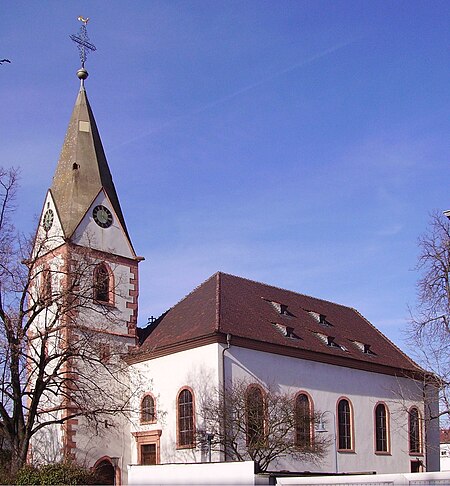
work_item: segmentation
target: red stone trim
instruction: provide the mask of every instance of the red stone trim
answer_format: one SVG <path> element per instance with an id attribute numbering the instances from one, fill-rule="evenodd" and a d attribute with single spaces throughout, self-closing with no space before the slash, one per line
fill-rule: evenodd
<path id="1" fill-rule="evenodd" d="M 355 453 L 355 441 L 354 420 L 354 410 L 353 405 L 350 399 L 346 396 L 342 396 L 337 399 L 336 404 L 336 448 L 339 453 Z M 350 427 L 351 445 L 351 449 L 339 449 L 339 415 L 338 411 L 339 407 L 339 403 L 343 400 L 345 400 L 348 402 L 350 410 Z"/>
<path id="2" fill-rule="evenodd" d="M 103 456 L 97 460 L 92 468 L 95 471 L 98 466 L 103 462 L 105 461 L 109 462 L 114 469 L 115 473 L 115 479 L 114 484 L 118 486 L 122 486 L 122 478 L 121 469 L 117 464 L 115 467 L 110 456 Z"/>
<path id="3" fill-rule="evenodd" d="M 130 287 L 129 294 L 130 299 L 131 297 L 131 302 L 126 302 L 126 308 L 131 309 L 132 313 L 127 324 L 128 334 L 132 335 L 135 339 L 136 344 L 137 342 L 137 337 L 136 330 L 138 315 L 138 302 L 139 288 L 138 267 L 136 263 L 133 267 L 129 266 L 129 270 L 132 276 L 130 279 L 130 284 L 134 285 L 134 289 Z"/>
<path id="4" fill-rule="evenodd" d="M 136 441 L 137 453 L 137 463 L 141 464 L 142 460 L 141 455 L 141 445 L 156 444 L 156 463 L 160 465 L 160 437 L 162 433 L 162 429 L 156 429 L 156 430 L 133 432 L 132 433 Z"/>
<path id="5" fill-rule="evenodd" d="M 195 396 L 194 392 L 191 387 L 187 386 L 183 386 L 185 387 L 180 388 L 177 394 L 176 401 L 176 449 L 191 449 L 195 448 L 196 444 L 196 409 Z M 193 428 L 193 440 L 191 444 L 181 445 L 179 441 L 180 430 L 179 427 L 179 398 L 182 391 L 187 390 L 191 393 L 192 398 Z"/>
<path id="6" fill-rule="evenodd" d="M 63 442 L 62 447 L 64 457 L 69 460 L 76 460 L 76 424 L 72 423 L 68 420 L 62 424 L 62 430 L 63 434 L 62 441 Z M 61 335 L 63 342 L 68 343 L 71 341 L 72 327 L 69 321 L 76 319 L 78 312 L 75 310 L 69 314 L 64 315 L 61 322 Z M 63 278 L 61 284 L 62 287 L 67 287 L 69 283 L 70 273 L 70 267 L 72 263 L 72 260 L 68 245 L 65 245 L 62 249 L 63 263 Z M 60 403 L 63 409 L 62 413 L 64 417 L 70 416 L 75 409 L 69 399 L 65 399 Z M 73 361 L 66 361 L 62 370 L 65 373 L 75 373 L 75 367 Z M 68 388 L 68 396 L 70 393 L 70 388 Z"/>
<path id="7" fill-rule="evenodd" d="M 119 255 L 100 250 L 93 248 L 88 248 L 90 253 L 96 258 L 100 260 L 107 260 L 115 263 L 119 263 L 125 266 L 137 266 L 139 261 L 139 257 L 137 258 L 132 258 Z M 87 247 L 71 242 L 68 242 L 69 245 L 76 250 L 78 248 L 82 250 L 86 249 Z"/>
<path id="8" fill-rule="evenodd" d="M 107 330 L 102 329 L 90 328 L 86 326 L 78 326 L 77 329 L 87 331 L 98 334 L 102 334 L 112 336 L 127 338 L 134 338 L 134 336 L 130 336 L 129 334 L 119 333 Z"/>

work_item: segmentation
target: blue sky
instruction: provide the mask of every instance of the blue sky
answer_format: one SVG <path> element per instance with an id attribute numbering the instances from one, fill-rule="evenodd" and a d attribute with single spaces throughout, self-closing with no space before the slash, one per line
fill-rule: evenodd
<path id="1" fill-rule="evenodd" d="M 79 66 L 78 51 L 68 37 L 79 30 L 78 15 L 89 16 L 88 33 L 98 50 L 88 56 L 86 86 L 135 248 L 146 260 L 141 265 L 140 324 L 166 310 L 217 270 L 242 276 L 355 307 L 397 344 L 405 349 L 404 335 L 409 307 L 415 300 L 417 237 L 425 231 L 431 211 L 449 209 L 450 99 L 450 2 L 432 1 L 183 1 L 117 0 L 39 1 L 3 0 L 0 9 L 0 58 L 9 57 L 13 63 L 0 66 L 1 134 L 0 166 L 21 166 L 22 179 L 17 216 L 20 228 L 27 232 L 34 226 L 53 173 L 79 86 L 75 73 Z"/>

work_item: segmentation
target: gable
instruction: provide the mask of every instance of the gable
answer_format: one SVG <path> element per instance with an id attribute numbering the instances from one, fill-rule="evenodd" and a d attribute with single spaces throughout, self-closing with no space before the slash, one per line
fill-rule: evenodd
<path id="1" fill-rule="evenodd" d="M 51 192 L 50 189 L 47 193 L 44 203 L 35 237 L 33 253 L 34 258 L 42 256 L 50 251 L 55 249 L 65 243 L 63 230 L 58 211 Z"/>
<path id="2" fill-rule="evenodd" d="M 102 189 L 97 195 L 78 225 L 73 234 L 71 241 L 78 245 L 121 256 L 132 259 L 136 258 L 128 237 L 114 208 L 105 191 Z M 101 227 L 95 222 L 93 212 L 99 206 L 103 206 L 112 214 L 112 221 L 110 227 Z"/>

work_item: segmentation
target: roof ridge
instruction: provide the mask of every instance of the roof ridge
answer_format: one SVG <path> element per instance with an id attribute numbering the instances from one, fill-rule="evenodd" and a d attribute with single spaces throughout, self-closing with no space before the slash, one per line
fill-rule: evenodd
<path id="1" fill-rule="evenodd" d="M 235 275 L 219 271 L 217 273 L 242 280 L 272 288 L 293 294 L 328 303 L 342 307 L 352 310 L 355 310 L 355 308 L 351 306 L 342 304 L 329 300 L 316 297 L 306 294 L 276 286 L 248 278 Z"/>

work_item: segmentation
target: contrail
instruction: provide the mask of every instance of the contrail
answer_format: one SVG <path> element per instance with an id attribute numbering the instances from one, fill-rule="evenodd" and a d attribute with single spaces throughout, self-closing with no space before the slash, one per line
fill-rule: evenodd
<path id="1" fill-rule="evenodd" d="M 110 150 L 115 150 L 125 145 L 127 145 L 136 141 L 175 123 L 180 120 L 184 119 L 203 112 L 239 96 L 242 94 L 268 82 L 285 74 L 312 63 L 353 43 L 356 40 L 350 40 L 336 45 L 310 57 L 274 73 L 270 74 L 255 82 L 241 88 L 225 96 L 212 101 L 192 110 L 189 112 L 172 118 L 165 122 L 160 124 L 157 128 L 147 130 L 143 133 L 125 141 L 120 144 L 115 146 Z"/>

